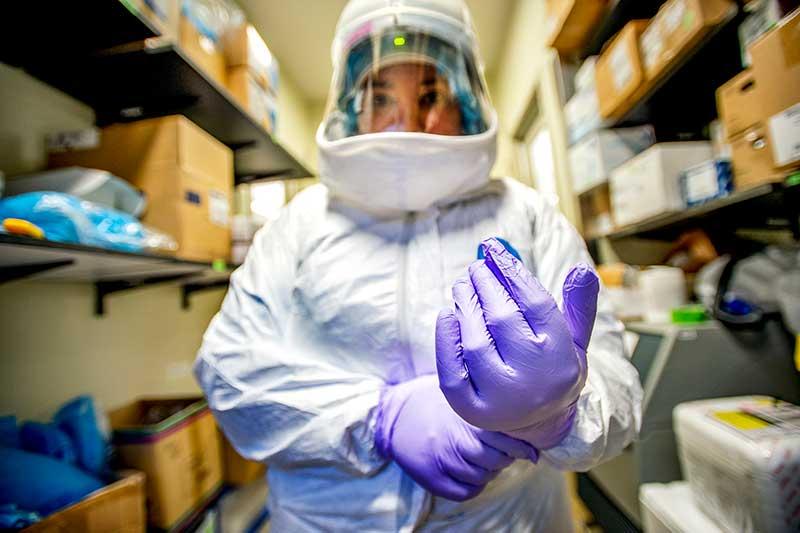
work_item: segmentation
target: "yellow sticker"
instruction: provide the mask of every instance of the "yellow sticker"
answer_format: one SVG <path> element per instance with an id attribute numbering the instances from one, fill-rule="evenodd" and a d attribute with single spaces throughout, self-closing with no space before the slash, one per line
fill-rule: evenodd
<path id="1" fill-rule="evenodd" d="M 799 333 L 796 337 L 795 358 L 794 356 L 796 370 L 800 371 L 800 335 Z"/>
<path id="2" fill-rule="evenodd" d="M 713 413 L 713 416 L 722 422 L 734 428 L 741 430 L 753 430 L 762 429 L 770 426 L 770 424 L 759 418 L 739 411 L 719 411 Z"/>

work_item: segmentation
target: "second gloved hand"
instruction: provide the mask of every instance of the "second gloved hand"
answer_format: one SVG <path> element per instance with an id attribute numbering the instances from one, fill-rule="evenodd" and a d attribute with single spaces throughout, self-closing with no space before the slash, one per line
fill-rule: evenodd
<path id="1" fill-rule="evenodd" d="M 453 287 L 455 310 L 444 310 L 438 318 L 436 331 L 437 366 L 442 390 L 452 408 L 468 422 L 476 426 L 505 433 L 524 440 L 541 450 L 555 446 L 567 435 L 573 423 L 577 400 L 587 376 L 586 351 L 594 323 L 599 281 L 589 266 L 579 265 L 568 274 L 563 290 L 563 314 L 554 300 L 533 275 L 494 238 L 482 243 L 485 260 L 477 261 L 469 267 L 469 277 L 458 280 Z"/>
<path id="2" fill-rule="evenodd" d="M 516 459 L 538 460 L 538 452 L 528 444 L 503 434 L 484 430 L 469 425 L 451 409 L 441 392 L 435 375 L 426 375 L 387 388 L 381 397 L 376 430 L 376 445 L 383 456 L 396 462 L 414 480 L 433 494 L 456 501 L 462 501 L 477 496 L 489 481 Z"/>

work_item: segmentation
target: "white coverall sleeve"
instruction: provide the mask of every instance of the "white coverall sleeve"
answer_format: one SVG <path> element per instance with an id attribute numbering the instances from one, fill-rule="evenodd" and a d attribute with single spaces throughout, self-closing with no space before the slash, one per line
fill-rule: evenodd
<path id="1" fill-rule="evenodd" d="M 575 422 L 569 434 L 559 445 L 542 453 L 542 458 L 558 469 L 572 471 L 585 471 L 618 454 L 636 437 L 640 428 L 642 393 L 638 373 L 626 356 L 623 344 L 623 326 L 614 316 L 610 305 L 601 288 L 596 319 L 591 340 L 587 351 L 588 373 L 586 384 L 579 397 Z M 535 197 L 538 204 L 532 215 L 534 234 L 533 254 L 537 262 L 535 275 L 561 306 L 563 283 L 570 269 L 579 262 L 593 264 L 583 241 L 575 229 L 562 214 L 543 201 L 541 197 Z"/>
<path id="2" fill-rule="evenodd" d="M 292 219 L 291 204 L 272 226 L 259 232 L 243 266 L 233 273 L 228 291 L 221 308 L 206 332 L 195 363 L 195 375 L 217 420 L 234 447 L 245 457 L 287 469 L 309 466 L 336 466 L 355 475 L 369 475 L 385 463 L 374 447 L 375 412 L 383 382 L 375 376 L 363 375 L 325 363 L 325 358 L 290 345 L 284 341 L 292 306 L 292 293 L 298 265 L 298 245 L 290 232 L 299 222 Z"/>

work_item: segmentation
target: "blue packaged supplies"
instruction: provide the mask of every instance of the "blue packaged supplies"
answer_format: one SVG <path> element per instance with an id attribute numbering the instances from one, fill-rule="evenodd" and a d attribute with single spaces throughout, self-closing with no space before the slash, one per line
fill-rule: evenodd
<path id="1" fill-rule="evenodd" d="M 95 475 L 103 475 L 106 469 L 109 450 L 107 439 L 102 434 L 98 425 L 93 402 L 89 396 L 79 396 L 62 406 L 54 416 L 53 421 L 56 426 L 70 437 L 74 446 L 78 465 L 88 472 Z"/>
<path id="2" fill-rule="evenodd" d="M 702 204 L 715 199 L 725 197 L 733 191 L 733 179 L 730 161 L 721 159 L 707 161 L 684 170 L 680 176 L 680 183 L 681 193 L 685 204 L 689 207 Z"/>
<path id="3" fill-rule="evenodd" d="M 20 444 L 21 448 L 27 451 L 44 455 L 72 464 L 76 463 L 76 450 L 70 437 L 53 424 L 49 424 L 34 422 L 25 422 L 20 429 Z"/>

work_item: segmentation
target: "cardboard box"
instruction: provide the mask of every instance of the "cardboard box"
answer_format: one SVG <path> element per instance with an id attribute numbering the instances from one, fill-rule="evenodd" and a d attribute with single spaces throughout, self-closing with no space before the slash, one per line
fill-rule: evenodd
<path id="1" fill-rule="evenodd" d="M 679 179 L 681 172 L 690 167 L 711 159 L 713 154 L 711 144 L 704 142 L 678 142 L 657 144 L 612 171 L 610 179 L 611 198 L 615 223 L 620 226 L 638 222 L 660 214 L 679 210 L 684 207 L 680 189 Z"/>
<path id="2" fill-rule="evenodd" d="M 738 8 L 732 0 L 669 0 L 660 10 L 657 16 L 660 20 L 666 44 L 667 61 L 672 61 L 686 52 L 692 49 L 714 28 L 736 14 Z"/>
<path id="3" fill-rule="evenodd" d="M 652 126 L 640 126 L 642 127 L 599 130 L 589 134 L 569 149 L 570 168 L 573 179 L 573 189 L 576 194 L 581 194 L 598 185 L 607 181 L 609 175 L 612 170 L 652 145 L 656 141 Z"/>
<path id="4" fill-rule="evenodd" d="M 199 69 L 215 82 L 221 86 L 225 85 L 226 68 L 224 56 L 217 43 L 209 37 L 202 34 L 186 16 L 181 14 L 179 24 L 179 46 L 186 55 Z"/>
<path id="5" fill-rule="evenodd" d="M 737 136 L 746 130 L 763 121 L 765 116 L 762 107 L 764 102 L 753 72 L 749 70 L 745 70 L 717 89 L 716 94 L 718 112 L 724 126 L 726 137 L 730 139 Z"/>
<path id="6" fill-rule="evenodd" d="M 266 88 L 260 84 L 247 65 L 243 65 L 229 68 L 227 78 L 228 82 L 227 87 L 236 101 L 260 124 L 271 134 L 275 129 L 277 120 L 277 103 L 274 96 L 270 94 Z"/>
<path id="7" fill-rule="evenodd" d="M 614 228 L 611 205 L 610 193 L 608 183 L 598 187 L 586 194 L 581 196 L 579 200 L 583 224 L 584 234 L 587 238 L 592 238 L 604 235 L 610 233 Z"/>
<path id="8" fill-rule="evenodd" d="M 139 471 L 120 471 L 120 479 L 89 495 L 79 502 L 46 517 L 41 521 L 25 529 L 25 533 L 54 533 L 69 532 L 96 533 L 144 533 L 146 528 L 145 505 L 145 475 Z"/>
<path id="9" fill-rule="evenodd" d="M 224 473 L 224 479 L 226 484 L 236 486 L 243 486 L 263 477 L 266 472 L 266 464 L 248 460 L 239 454 L 228 440 L 221 433 L 220 438 L 223 445 Z"/>
<path id="10" fill-rule="evenodd" d="M 277 62 L 267 46 L 254 27 L 250 24 L 243 24 L 227 30 L 222 37 L 222 49 L 228 67 L 247 67 L 252 75 L 261 86 L 274 95 L 277 94 L 279 82 L 279 71 Z"/>
<path id="11" fill-rule="evenodd" d="M 109 413 L 110 422 L 114 432 L 114 441 L 121 463 L 142 471 L 147 475 L 148 520 L 151 525 L 166 529 L 179 524 L 216 493 L 222 483 L 222 462 L 218 431 L 213 417 L 204 400 L 193 398 L 178 398 L 174 399 L 150 399 L 140 400 Z"/>
<path id="12" fill-rule="evenodd" d="M 233 154 L 229 149 L 183 116 L 177 115 L 123 124 L 116 124 L 102 129 L 96 145 L 76 146 L 63 152 L 50 154 L 49 161 L 51 167 L 77 166 L 106 170 L 130 182 L 146 194 L 148 206 L 143 222 L 174 237 L 179 243 L 178 256 L 187 260 L 208 261 L 229 256 L 230 248 L 229 214 L 233 191 Z"/>
<path id="13" fill-rule="evenodd" d="M 663 27 L 663 19 L 657 15 L 652 20 L 641 36 L 639 46 L 646 80 L 652 80 L 658 77 L 666 68 L 669 62 L 668 49 Z"/>
<path id="14" fill-rule="evenodd" d="M 548 46 L 556 49 L 563 54 L 570 54 L 579 50 L 586 42 L 605 11 L 608 0 L 548 0 L 547 4 Z"/>
<path id="15" fill-rule="evenodd" d="M 800 9 L 786 17 L 772 30 L 753 43 L 749 49 L 752 59 L 752 70 L 762 102 L 761 111 L 765 119 L 783 111 L 800 102 Z"/>
<path id="16" fill-rule="evenodd" d="M 782 181 L 785 173 L 776 168 L 773 159 L 772 148 L 764 126 L 757 125 L 731 140 L 732 150 L 732 163 L 734 175 L 734 185 L 736 190 L 745 190 L 766 183 Z"/>
<path id="17" fill-rule="evenodd" d="M 645 76 L 639 50 L 639 43 L 640 37 L 650 21 L 644 20 L 635 20 L 629 22 L 611 41 L 605 48 L 597 61 L 596 72 L 597 91 L 600 108 L 600 113 L 603 118 L 619 118 L 630 107 L 635 95 L 645 81 Z"/>

